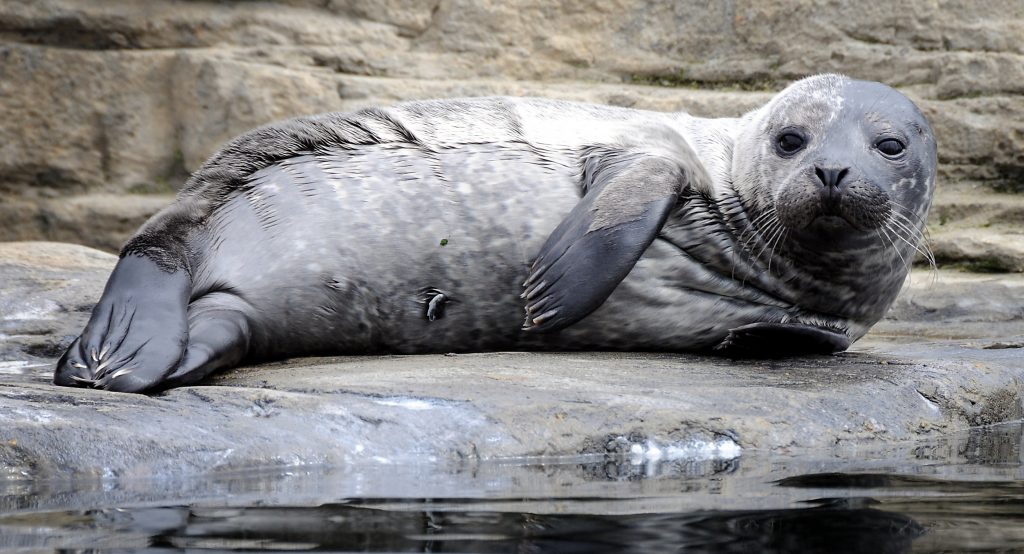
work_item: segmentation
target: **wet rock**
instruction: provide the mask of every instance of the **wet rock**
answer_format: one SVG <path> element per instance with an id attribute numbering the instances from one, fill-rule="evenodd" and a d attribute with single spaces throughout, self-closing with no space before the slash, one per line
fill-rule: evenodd
<path id="1" fill-rule="evenodd" d="M 737 361 L 703 356 L 635 353 L 497 353 L 461 355 L 307 358 L 231 370 L 196 386 L 177 389 L 149 397 L 51 386 L 53 360 L 83 326 L 116 258 L 84 247 L 50 243 L 0 243 L 0 464 L 7 479 L 51 476 L 108 479 L 119 477 L 168 477 L 261 467 L 420 463 L 453 464 L 520 456 L 565 456 L 614 449 L 643 458 L 670 456 L 673 451 L 722 462 L 750 450 L 789 451 L 851 443 L 900 441 L 1021 417 L 1023 372 L 1018 344 L 1024 337 L 1024 275 L 982 276 L 943 271 L 934 285 L 920 271 L 877 331 L 843 355 L 764 361 Z"/>
<path id="2" fill-rule="evenodd" d="M 102 292 L 105 280 L 116 262 L 115 256 L 91 249 L 70 244 L 26 242 L 0 243 L 0 356 L 3 373 L 17 373 L 23 368 L 48 363 L 60 354 L 78 334 L 87 321 L 92 308 Z"/>

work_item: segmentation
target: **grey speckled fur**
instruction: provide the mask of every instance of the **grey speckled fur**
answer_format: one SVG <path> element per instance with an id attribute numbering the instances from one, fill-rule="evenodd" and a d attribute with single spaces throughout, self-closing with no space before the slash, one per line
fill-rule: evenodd
<path id="1" fill-rule="evenodd" d="M 490 98 L 415 102 L 347 114 L 323 114 L 262 127 L 233 140 L 193 175 L 175 204 L 153 217 L 125 247 L 121 256 L 153 260 L 168 275 L 186 275 L 191 288 L 189 311 L 192 343 L 201 315 L 233 314 L 232 332 L 246 334 L 239 356 L 207 363 L 184 383 L 240 361 L 319 353 L 411 353 L 521 349 L 608 349 L 687 350 L 713 348 L 734 329 L 752 323 L 807 323 L 858 338 L 883 315 L 899 291 L 923 228 L 935 182 L 935 146 L 928 123 L 912 103 L 888 87 L 825 74 L 795 83 L 762 108 L 737 119 L 709 119 L 540 99 Z M 608 262 L 625 275 L 606 299 L 598 292 L 577 318 L 548 333 L 524 331 L 522 289 L 548 238 L 572 212 L 581 222 L 565 232 L 572 241 L 599 230 L 613 249 L 616 236 L 634 239 L 646 249 Z M 159 389 L 173 366 L 119 388 L 97 378 L 87 348 L 74 345 L 58 367 L 56 382 L 128 390 Z M 836 212 L 823 218 L 814 167 L 837 163 L 848 166 L 850 186 Z M 808 137 L 806 148 L 789 158 L 774 150 L 779 131 L 796 127 Z M 908 151 L 901 161 L 881 158 L 873 141 L 886 134 L 900 137 Z M 443 317 L 427 318 L 427 305 L 443 293 Z M 79 357 L 85 369 L 72 381 L 62 377 Z M 592 204 L 573 212 L 584 193 Z"/>

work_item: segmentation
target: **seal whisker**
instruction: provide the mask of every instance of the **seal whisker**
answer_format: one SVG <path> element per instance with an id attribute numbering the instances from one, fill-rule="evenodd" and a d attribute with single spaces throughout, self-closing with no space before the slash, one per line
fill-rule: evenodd
<path id="1" fill-rule="evenodd" d="M 749 221 L 748 226 L 749 229 L 755 229 L 766 220 L 776 215 L 775 208 L 773 206 L 752 220 Z"/>
<path id="2" fill-rule="evenodd" d="M 931 253 L 908 241 L 901 236 L 900 238 L 909 244 L 914 248 L 915 252 L 920 254 L 924 258 L 928 265 L 930 271 L 937 271 L 937 264 L 933 257 L 931 257 Z"/>
<path id="3" fill-rule="evenodd" d="M 930 251 L 931 236 L 929 226 L 918 214 L 906 207 L 898 204 L 892 203 L 892 214 L 900 216 L 911 228 L 919 229 L 919 233 L 924 244 Z"/>
<path id="4" fill-rule="evenodd" d="M 914 225 L 909 218 L 904 215 L 894 211 L 893 215 L 901 217 L 904 223 L 900 226 L 907 229 L 909 235 L 914 241 L 914 246 L 917 252 L 921 254 L 928 263 L 933 282 L 937 281 L 938 277 L 938 270 L 937 261 L 930 244 L 931 240 L 930 234 L 927 227 Z M 895 219 L 893 223 L 898 223 Z"/>
<path id="5" fill-rule="evenodd" d="M 896 233 L 898 237 L 912 247 L 915 251 L 923 256 L 930 266 L 935 266 L 935 262 L 930 249 L 922 248 L 920 242 L 920 236 L 916 234 L 910 229 L 909 229 L 903 224 L 895 220 L 892 221 L 893 226 L 892 230 Z M 899 230 L 903 230 L 910 238 L 905 237 L 897 232 Z M 913 241 L 909 239 L 915 239 Z"/>
<path id="6" fill-rule="evenodd" d="M 895 211 L 891 211 L 892 215 L 902 218 L 902 222 L 895 220 L 893 222 L 906 230 L 911 238 L 915 239 L 915 249 L 924 256 L 933 270 L 937 270 L 937 266 L 934 254 L 929 245 L 930 240 L 927 234 L 927 227 L 920 228 L 904 215 Z"/>
<path id="7" fill-rule="evenodd" d="M 915 212 L 908 207 L 902 205 L 902 204 L 892 201 L 890 201 L 890 207 L 898 211 L 906 217 L 911 215 L 921 227 L 926 227 L 926 222 Z"/>
<path id="8" fill-rule="evenodd" d="M 773 220 L 777 220 L 775 209 L 772 207 L 749 222 L 747 228 L 743 233 L 738 240 L 743 241 L 745 246 L 744 236 L 749 233 L 751 235 L 747 240 L 751 240 L 761 225 L 767 222 L 769 223 Z"/>
<path id="9" fill-rule="evenodd" d="M 772 222 L 760 236 L 753 236 L 748 240 L 753 240 L 756 238 L 761 238 L 762 249 L 755 256 L 752 251 L 748 249 L 749 244 L 746 243 L 741 245 L 741 249 L 747 254 L 752 262 L 756 261 L 760 257 L 760 253 L 762 252 L 768 241 L 767 240 L 769 234 L 776 228 L 776 224 Z"/>
<path id="10" fill-rule="evenodd" d="M 894 243 L 893 243 L 891 238 L 887 236 L 883 238 L 881 227 L 875 229 L 876 234 L 878 237 L 880 242 L 883 249 L 886 248 L 886 240 L 888 240 L 889 248 L 895 249 Z M 896 259 L 891 257 L 890 266 L 891 270 L 896 262 Z"/>
<path id="11" fill-rule="evenodd" d="M 751 263 L 755 263 L 760 256 L 768 242 L 769 234 L 773 232 L 779 223 L 776 221 L 771 221 L 762 233 L 758 234 L 753 234 L 743 243 L 739 245 L 739 251 L 746 255 L 748 259 Z M 757 255 L 753 255 L 752 248 L 748 248 L 755 239 L 760 239 L 762 247 Z"/>
<path id="12" fill-rule="evenodd" d="M 903 231 L 908 239 L 912 239 L 917 242 L 921 237 L 920 231 L 898 219 L 892 218 L 887 222 L 892 230 L 899 230 Z"/>
<path id="13" fill-rule="evenodd" d="M 900 228 L 908 233 L 908 237 L 919 240 L 923 237 L 923 231 L 915 226 L 913 223 L 905 219 L 896 219 L 897 213 L 894 212 L 890 214 L 892 215 L 891 223 L 899 226 Z"/>
<path id="14" fill-rule="evenodd" d="M 757 229 L 758 231 L 757 223 L 762 221 L 769 217 L 773 214 L 773 210 L 769 210 L 752 219 L 747 219 L 745 227 L 736 239 L 730 243 L 733 246 L 732 251 L 732 264 L 730 278 L 734 281 L 737 267 L 742 255 L 747 253 L 746 248 L 747 244 L 756 237 Z"/>
<path id="15" fill-rule="evenodd" d="M 924 234 L 927 230 L 927 226 L 925 222 L 920 219 L 917 215 L 912 212 L 903 213 L 903 209 L 900 205 L 890 201 L 890 215 L 898 217 L 910 227 Z M 909 215 L 914 217 L 914 219 L 910 219 Z"/>
<path id="16" fill-rule="evenodd" d="M 892 230 L 894 234 L 896 232 L 885 225 L 879 228 L 881 229 L 888 239 L 893 249 L 901 260 L 904 268 L 909 271 L 911 264 L 906 259 L 901 252 L 901 250 L 896 244 L 893 238 L 889 235 L 889 231 Z"/>
<path id="17" fill-rule="evenodd" d="M 767 248 L 773 241 L 777 233 L 781 233 L 784 228 L 780 221 L 776 220 L 771 223 L 766 232 L 771 233 L 763 240 L 763 244 L 757 255 L 752 257 L 751 260 L 752 265 L 761 262 L 761 256 Z M 746 285 L 746 275 L 741 283 L 741 285 Z M 769 259 L 769 266 L 770 264 L 770 257 Z"/>
<path id="18" fill-rule="evenodd" d="M 771 229 L 770 233 L 758 253 L 754 258 L 755 261 L 760 261 L 761 257 L 769 246 L 775 239 L 777 234 L 779 234 L 783 232 L 785 228 L 780 221 L 775 221 L 770 228 Z"/>
<path id="19" fill-rule="evenodd" d="M 773 207 L 757 219 L 762 221 L 763 228 L 760 234 L 762 239 L 777 225 L 781 224 Z M 757 230 L 752 224 L 751 229 L 751 236 L 743 243 L 742 247 L 745 249 L 748 243 L 758 237 Z"/>
<path id="20" fill-rule="evenodd" d="M 776 247 L 781 245 L 785 239 L 785 238 L 788 233 L 788 228 L 783 227 L 781 233 L 779 233 L 778 237 L 775 241 L 769 253 L 767 272 L 770 276 L 772 263 L 774 257 Z"/>
<path id="21" fill-rule="evenodd" d="M 932 252 L 930 248 L 924 240 L 923 233 L 919 228 L 910 224 L 908 219 L 906 223 L 896 219 L 890 219 L 889 221 L 892 225 L 892 230 L 905 242 L 912 247 L 915 251 L 923 256 L 931 268 L 937 269 L 936 263 Z M 899 230 L 905 231 L 906 237 L 897 232 Z"/>

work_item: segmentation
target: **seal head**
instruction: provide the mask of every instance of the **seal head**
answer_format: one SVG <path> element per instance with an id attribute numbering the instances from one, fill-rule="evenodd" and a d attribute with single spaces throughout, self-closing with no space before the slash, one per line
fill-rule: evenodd
<path id="1" fill-rule="evenodd" d="M 883 315 L 898 291 L 922 236 L 935 185 L 936 145 L 930 125 L 918 108 L 901 93 L 881 83 L 853 80 L 839 75 L 821 75 L 797 81 L 752 115 L 751 121 L 741 129 L 733 159 L 733 184 L 754 225 L 763 235 L 775 238 L 781 273 L 790 273 L 799 288 L 816 289 L 811 281 L 827 284 L 836 294 L 802 303 L 821 312 L 865 322 L 864 329 Z M 872 290 L 879 300 L 870 301 L 856 292 Z"/>

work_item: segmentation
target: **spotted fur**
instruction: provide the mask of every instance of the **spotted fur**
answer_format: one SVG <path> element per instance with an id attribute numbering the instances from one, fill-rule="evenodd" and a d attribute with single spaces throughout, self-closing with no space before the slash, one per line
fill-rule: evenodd
<path id="1" fill-rule="evenodd" d="M 738 118 L 711 119 L 541 99 L 491 98 L 415 102 L 345 114 L 323 114 L 265 126 L 231 141 L 191 177 L 175 203 L 149 220 L 125 246 L 111 283 L 136 283 L 140 275 L 188 295 L 187 313 L 159 288 L 109 288 L 101 302 L 107 315 L 133 313 L 125 344 L 148 344 L 140 329 L 159 329 L 162 316 L 188 332 L 186 341 L 163 341 L 159 365 L 136 356 L 119 365 L 92 359 L 90 349 L 106 349 L 106 359 L 126 360 L 93 321 L 59 363 L 55 381 L 70 385 L 91 384 L 117 390 L 147 390 L 191 382 L 217 369 L 248 361 L 317 353 L 428 352 L 582 348 L 668 350 L 709 349 L 727 342 L 778 336 L 788 325 L 826 345 L 835 337 L 858 338 L 883 315 L 901 286 L 921 237 L 935 184 L 935 146 L 929 124 L 908 99 L 885 86 L 825 74 L 794 83 L 763 107 Z M 522 282 L 532 287 L 549 244 L 573 247 L 595 277 L 615 276 L 597 288 L 568 263 L 558 271 L 574 279 L 556 297 L 523 299 Z M 814 167 L 825 163 L 849 166 L 840 200 L 822 198 Z M 524 307 L 539 317 L 586 296 L 569 318 L 533 334 L 520 328 Z M 774 148 L 779 132 L 794 126 L 809 137 L 806 148 L 787 158 Z M 898 136 L 909 148 L 899 161 L 879 157 L 874 141 L 880 136 Z M 159 300 L 166 309 L 147 315 L 147 304 Z M 167 277 L 156 277 L 146 265 L 155 264 Z M 758 338 L 757 323 L 771 332 Z"/>

